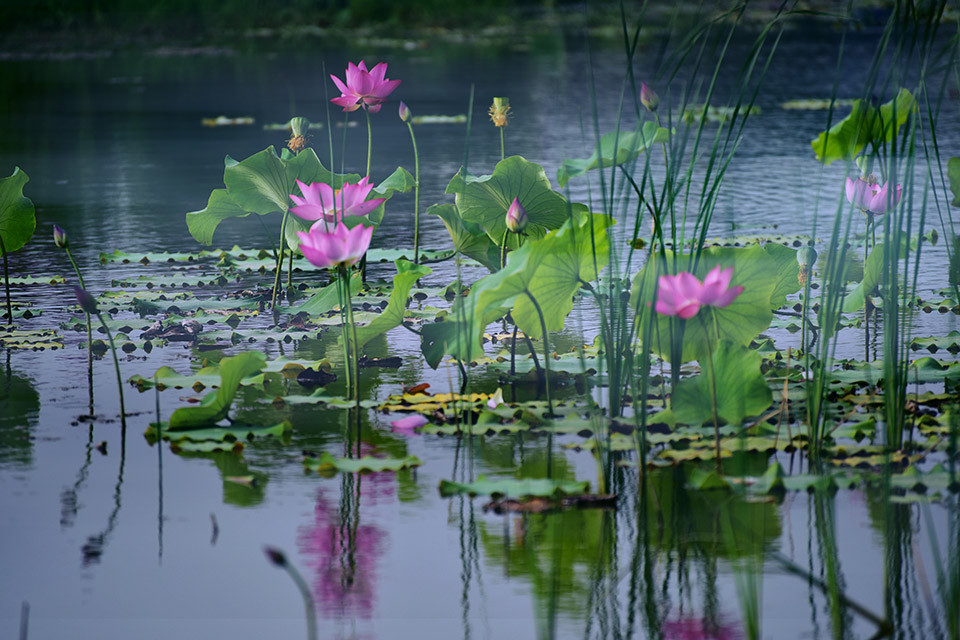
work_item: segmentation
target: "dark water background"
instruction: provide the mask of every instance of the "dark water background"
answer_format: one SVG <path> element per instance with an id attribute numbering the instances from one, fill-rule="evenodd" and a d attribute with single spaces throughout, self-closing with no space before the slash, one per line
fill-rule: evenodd
<path id="1" fill-rule="evenodd" d="M 544 475 L 544 439 L 500 436 L 473 441 L 391 434 L 386 419 L 371 415 L 362 421 L 381 452 L 416 454 L 425 464 L 415 472 L 326 479 L 302 473 L 300 450 L 341 450 L 345 412 L 314 408 L 291 411 L 292 445 L 256 441 L 238 456 L 177 456 L 164 449 L 161 484 L 156 451 L 140 435 L 153 416 L 154 394 L 127 390 L 130 429 L 121 440 L 110 360 L 96 361 L 98 419 L 92 426 L 75 420 L 87 410 L 83 335 L 70 331 L 64 351 L 2 353 L 25 405 L 3 420 L 0 447 L 0 637 L 14 636 L 23 600 L 31 603 L 30 638 L 303 637 L 302 601 L 287 577 L 263 560 L 265 543 L 284 548 L 314 589 L 322 638 L 646 636 L 657 626 L 649 620 L 715 620 L 730 634 L 742 629 L 734 572 L 753 559 L 762 558 L 761 607 L 764 638 L 831 637 L 831 612 L 824 594 L 771 559 L 780 553 L 822 579 L 837 558 L 847 594 L 878 614 L 892 603 L 904 637 L 926 637 L 935 620 L 922 593 L 935 576 L 926 513 L 943 548 L 947 517 L 943 506 L 884 505 L 878 496 L 858 491 L 825 496 L 789 494 L 781 504 L 698 497 L 675 488 L 670 473 L 659 480 L 675 506 L 655 505 L 648 523 L 627 486 L 618 512 L 591 511 L 519 517 L 484 514 L 479 500 L 439 498 L 437 483 L 482 473 Z M 0 59 L 0 166 L 6 174 L 17 164 L 32 177 L 25 191 L 38 207 L 38 232 L 31 244 L 10 257 L 13 274 L 71 274 L 68 262 L 52 243 L 52 223 L 66 227 L 92 290 L 103 291 L 117 277 L 165 272 L 163 266 L 95 265 L 99 251 L 187 251 L 199 248 L 186 231 L 183 213 L 203 207 L 211 190 L 222 185 L 223 155 L 243 158 L 287 137 L 260 127 L 298 114 L 324 121 L 326 71 L 341 74 L 348 60 L 389 61 L 388 77 L 404 80 L 395 94 L 419 114 L 465 114 L 471 85 L 477 90 L 469 167 L 488 174 L 499 157 L 499 139 L 484 113 L 493 96 L 509 96 L 515 116 L 507 130 L 507 151 L 543 164 L 552 180 L 562 159 L 590 155 L 579 124 L 591 129 L 590 91 L 596 91 L 601 132 L 614 129 L 624 70 L 623 50 L 610 46 L 593 49 L 593 90 L 583 41 L 552 40 L 519 49 L 444 45 L 414 50 L 274 46 L 267 42 L 193 51 L 155 49 L 39 59 Z M 757 101 L 761 110 L 746 130 L 717 209 L 713 231 L 809 233 L 830 221 L 843 196 L 844 166 L 820 167 L 808 143 L 825 126 L 825 111 L 782 111 L 782 100 L 829 97 L 837 58 L 837 32 L 821 29 L 788 31 Z M 444 200 L 443 189 L 463 160 L 463 125 L 424 125 L 417 128 L 422 165 L 424 206 Z M 372 397 L 399 391 L 399 382 L 430 381 L 436 391 L 456 384 L 455 369 L 428 370 L 413 336 L 397 329 L 383 348 L 406 361 L 400 371 L 365 372 Z M 394 99 L 373 119 L 375 181 L 414 160 Z M 879 32 L 850 35 L 840 72 L 839 97 L 859 97 Z M 184 372 L 196 367 L 197 354 L 174 346 L 122 358 L 124 376 L 150 374 L 163 364 Z M 13 293 L 45 310 L 34 322 L 52 326 L 71 316 L 69 287 L 26 287 Z M 411 246 L 412 197 L 393 198 L 373 247 Z M 265 246 L 267 239 L 258 221 L 224 223 L 215 245 Z M 936 126 L 944 156 L 956 155 L 960 131 L 955 95 L 950 97 Z M 926 248 L 919 294 L 946 286 L 943 244 Z M 745 554 L 724 549 L 719 521 L 731 513 L 754 534 Z M 589 453 L 564 451 L 558 465 L 572 477 L 595 481 L 596 467 Z M 361 172 L 367 142 L 361 126 L 347 129 L 345 167 Z M 956 315 L 917 315 L 914 335 L 940 335 L 957 328 Z M 734 40 L 729 73 L 721 74 L 720 102 L 729 95 L 751 36 Z M 424 246 L 446 248 L 450 239 L 438 219 L 424 217 Z M 657 78 L 656 47 L 641 48 L 635 71 L 639 79 Z M 203 128 L 200 120 L 218 115 L 255 117 L 255 126 Z M 846 330 L 839 354 L 860 357 L 869 348 L 860 331 Z M 848 610 L 840 614 L 854 638 L 872 635 L 873 626 Z M 160 398 L 165 416 L 191 391 L 166 390 Z M 426 284 L 443 285 L 454 279 L 453 263 L 443 263 Z M 326 130 L 314 130 L 313 145 L 328 163 Z M 902 552 L 903 573 L 889 577 L 890 553 Z M 587 181 L 571 181 L 572 199 L 587 200 Z M 260 481 L 254 489 L 222 479 L 250 474 Z M 265 221 L 274 238 L 280 216 Z M 925 230 L 939 225 L 931 208 Z M 91 447 L 106 440 L 106 456 Z"/>

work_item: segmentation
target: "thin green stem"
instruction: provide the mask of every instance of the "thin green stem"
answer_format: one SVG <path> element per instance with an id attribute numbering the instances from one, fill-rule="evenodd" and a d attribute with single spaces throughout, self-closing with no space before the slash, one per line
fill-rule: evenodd
<path id="1" fill-rule="evenodd" d="M 8 254 L 4 243 L 3 242 L 2 236 L 0 236 L 0 251 L 3 255 L 4 275 L 5 291 L 9 323 L 12 327 L 14 323 L 10 290 L 9 283 Z"/>
<path id="2" fill-rule="evenodd" d="M 372 150 L 372 130 L 369 112 L 365 107 L 364 112 L 366 117 L 367 129 L 367 152 L 366 175 L 369 179 L 370 173 Z"/>
<path id="3" fill-rule="evenodd" d="M 500 138 L 501 161 L 505 159 L 505 135 L 504 131 L 505 127 L 499 127 Z"/>
<path id="4" fill-rule="evenodd" d="M 353 396 L 357 403 L 357 408 L 359 411 L 359 363 L 358 342 L 356 328 L 352 308 L 350 285 L 349 277 L 347 277 L 345 291 L 346 289 L 347 313 L 348 321 L 353 343 L 349 351 L 352 355 L 352 367 L 354 380 L 353 389 Z M 359 431 L 358 433 L 358 441 L 359 439 Z"/>
<path id="5" fill-rule="evenodd" d="M 701 313 L 699 317 L 707 340 L 707 361 L 708 381 L 710 386 L 712 409 L 712 413 L 715 435 L 715 452 L 717 468 L 717 472 L 722 474 L 722 468 L 719 426 L 718 405 L 715 374 L 713 356 L 713 346 L 709 331 Z"/>
<path id="6" fill-rule="evenodd" d="M 553 417 L 552 402 L 550 388 L 550 374 L 549 359 L 550 361 L 548 338 L 547 330 L 543 313 L 539 304 L 535 297 L 527 290 L 524 291 L 536 309 L 540 322 L 542 333 L 544 356 L 545 380 L 545 389 L 548 406 L 548 416 Z"/>
<path id="7" fill-rule="evenodd" d="M 90 314 L 84 311 L 86 323 L 87 336 L 88 340 L 87 344 L 88 368 L 88 380 L 90 391 L 90 414 L 93 414 L 93 369 L 92 346 L 92 323 Z M 80 288 L 86 290 L 85 284 L 77 263 L 74 259 L 68 245 L 64 248 L 69 259 L 77 276 Z"/>
<path id="8" fill-rule="evenodd" d="M 410 134 L 413 147 L 415 163 L 415 190 L 414 233 L 414 263 L 419 264 L 419 207 L 420 185 L 420 165 L 417 145 L 413 127 L 411 122 L 407 122 L 407 124 Z"/>
<path id="9" fill-rule="evenodd" d="M 509 232 L 507 229 L 504 233 L 503 240 L 501 245 L 500 260 L 500 268 L 503 269 L 505 265 L 505 260 L 507 240 Z"/>
<path id="10" fill-rule="evenodd" d="M 280 234 L 279 249 L 277 259 L 275 278 L 271 301 L 271 310 L 275 309 L 277 297 L 281 276 L 285 242 L 285 228 L 289 211 L 284 211 L 281 224 Z"/>
<path id="11" fill-rule="evenodd" d="M 116 353 L 113 337 L 108 325 L 104 319 L 101 313 L 97 312 L 97 316 L 107 335 L 115 367 L 120 401 L 120 406 L 121 424 L 124 431 L 126 427 L 125 416 L 125 409 L 122 378 L 118 359 Z"/>

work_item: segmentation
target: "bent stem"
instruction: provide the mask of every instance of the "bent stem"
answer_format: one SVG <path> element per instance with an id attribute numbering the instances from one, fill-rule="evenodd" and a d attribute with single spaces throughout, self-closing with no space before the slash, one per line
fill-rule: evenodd
<path id="1" fill-rule="evenodd" d="M 115 367 L 120 401 L 120 407 L 121 423 L 124 434 L 126 428 L 124 399 L 122 378 L 118 359 L 116 353 L 113 337 L 108 325 L 98 310 L 97 316 L 107 335 Z"/>
<path id="2" fill-rule="evenodd" d="M 412 124 L 408 120 L 407 124 L 410 134 L 413 147 L 415 164 L 415 189 L 414 236 L 414 263 L 419 265 L 419 206 L 420 184 L 420 168 L 417 144 Z"/>
<path id="3" fill-rule="evenodd" d="M 93 371 L 92 348 L 92 324 L 90 314 L 84 311 L 87 331 L 88 379 L 90 394 L 90 402 L 89 413 L 93 415 Z M 85 283 L 78 266 L 68 246 L 63 247 L 70 261 L 77 276 L 80 288 L 86 289 Z"/>
<path id="4" fill-rule="evenodd" d="M 0 236 L 0 251 L 3 255 L 4 277 L 5 288 L 7 308 L 9 323 L 12 327 L 14 323 L 10 290 L 9 283 L 8 253 L 3 242 L 2 236 Z"/>
<path id="5" fill-rule="evenodd" d="M 300 592 L 304 600 L 307 629 L 307 640 L 317 640 L 317 626 L 314 601 L 308 585 L 297 569 L 287 561 L 285 554 L 280 550 L 265 546 L 264 550 L 268 558 L 274 565 L 284 569 L 291 578 Z"/>
<path id="6" fill-rule="evenodd" d="M 550 389 L 550 384 L 549 351 L 547 330 L 543 313 L 541 308 L 535 297 L 527 290 L 524 291 L 536 309 L 540 321 L 543 341 L 545 377 L 545 388 L 548 406 L 548 417 L 553 417 L 552 403 Z"/>

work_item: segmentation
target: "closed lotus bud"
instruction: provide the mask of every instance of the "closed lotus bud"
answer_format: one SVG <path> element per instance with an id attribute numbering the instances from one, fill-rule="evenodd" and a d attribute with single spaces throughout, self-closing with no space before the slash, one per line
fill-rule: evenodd
<path id="1" fill-rule="evenodd" d="M 398 113 L 401 120 L 406 123 L 409 122 L 412 114 L 408 106 L 402 101 L 401 101 L 399 105 L 399 109 Z"/>
<path id="2" fill-rule="evenodd" d="M 798 282 L 801 286 L 806 286 L 809 281 L 813 266 L 816 262 L 817 258 L 817 252 L 811 247 L 807 246 L 799 249 L 797 253 L 797 260 L 799 265 Z"/>
<path id="3" fill-rule="evenodd" d="M 514 233 L 518 233 L 524 230 L 529 225 L 529 220 L 525 210 L 519 202 L 518 198 L 515 198 L 508 209 L 506 216 L 506 224 L 509 230 Z"/>
<path id="4" fill-rule="evenodd" d="M 659 105 L 659 98 L 656 92 L 645 83 L 641 82 L 640 99 L 641 103 L 650 111 L 655 112 Z"/>
<path id="5" fill-rule="evenodd" d="M 65 230 L 58 225 L 54 223 L 54 240 L 57 247 L 65 249 L 68 247 L 68 239 Z"/>
<path id="6" fill-rule="evenodd" d="M 276 566 L 281 568 L 286 567 L 287 561 L 284 553 L 278 549 L 268 546 L 264 546 L 264 552 L 268 559 Z"/>
<path id="7" fill-rule="evenodd" d="M 83 311 L 88 314 L 93 315 L 97 314 L 98 310 L 96 302 L 93 296 L 83 288 L 78 287 L 74 287 L 74 292 L 78 302 Z"/>

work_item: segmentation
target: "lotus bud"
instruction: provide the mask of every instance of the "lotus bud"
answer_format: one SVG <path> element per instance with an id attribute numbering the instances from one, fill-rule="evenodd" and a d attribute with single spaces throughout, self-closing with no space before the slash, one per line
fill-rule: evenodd
<path id="1" fill-rule="evenodd" d="M 496 127 L 505 127 L 508 123 L 508 117 L 511 110 L 508 97 L 493 97 L 493 103 L 489 109 L 488 113 L 493 123 Z"/>
<path id="2" fill-rule="evenodd" d="M 83 288 L 78 287 L 74 287 L 74 292 L 81 309 L 86 313 L 92 315 L 96 315 L 98 312 L 97 304 L 93 296 Z"/>
<path id="3" fill-rule="evenodd" d="M 524 230 L 529 225 L 529 220 L 526 211 L 519 202 L 518 198 L 514 198 L 513 202 L 508 209 L 506 216 L 506 224 L 509 230 L 514 233 L 518 233 Z"/>
<path id="4" fill-rule="evenodd" d="M 813 266 L 816 262 L 817 258 L 817 253 L 812 247 L 806 246 L 798 250 L 797 255 L 797 260 L 799 265 L 798 282 L 801 286 L 805 286 L 808 282 Z"/>
<path id="5" fill-rule="evenodd" d="M 64 249 L 68 248 L 68 239 L 65 230 L 58 225 L 54 223 L 54 241 L 57 247 Z"/>
<path id="6" fill-rule="evenodd" d="M 306 136 L 310 126 L 309 119 L 302 117 L 295 117 L 290 119 L 290 124 L 292 132 L 292 136 L 287 142 L 287 146 L 290 151 L 294 153 L 298 153 L 306 147 Z"/>
<path id="7" fill-rule="evenodd" d="M 655 112 L 659 105 L 659 98 L 656 92 L 645 83 L 641 82 L 640 99 L 641 103 L 651 112 Z"/>
<path id="8" fill-rule="evenodd" d="M 408 106 L 402 101 L 400 101 L 398 113 L 401 120 L 405 123 L 409 122 L 412 114 Z"/>
<path id="9" fill-rule="evenodd" d="M 276 566 L 282 568 L 286 567 L 287 561 L 284 553 L 278 549 L 268 546 L 264 546 L 264 552 L 270 562 Z"/>

